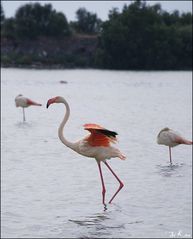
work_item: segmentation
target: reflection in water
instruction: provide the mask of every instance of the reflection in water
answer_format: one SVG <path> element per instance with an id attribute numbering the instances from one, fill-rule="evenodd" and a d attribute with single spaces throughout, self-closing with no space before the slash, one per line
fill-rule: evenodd
<path id="1" fill-rule="evenodd" d="M 178 174 L 181 172 L 179 171 L 183 166 L 185 164 L 181 163 L 179 164 L 175 164 L 163 166 L 164 165 L 157 165 L 158 171 L 159 174 L 165 177 L 169 177 L 174 176 L 174 175 L 179 177 L 180 175 L 181 177 L 184 175 Z"/>
<path id="2" fill-rule="evenodd" d="M 112 235 L 109 233 L 105 224 L 106 221 L 110 219 L 109 216 L 103 213 L 98 213 L 91 216 L 88 216 L 86 217 L 81 220 L 75 220 L 69 219 L 70 222 L 74 223 L 79 227 L 84 227 L 84 230 L 81 229 L 80 232 L 82 235 L 78 238 L 89 238 L 89 234 L 91 236 L 96 236 L 98 237 L 103 236 L 103 237 Z M 81 233 L 84 232 L 84 234 Z M 86 233 L 88 234 L 85 234 Z"/>
<path id="3" fill-rule="evenodd" d="M 81 226 L 86 226 L 99 224 L 106 220 L 111 219 L 106 215 L 101 214 L 97 214 L 95 215 L 86 217 L 85 219 L 81 220 L 75 220 L 69 219 L 69 221 L 73 222 L 78 225 Z"/>
<path id="4" fill-rule="evenodd" d="M 68 221 L 74 223 L 77 227 L 76 229 L 73 227 L 75 230 L 79 230 L 81 234 L 79 238 L 91 238 L 95 237 L 99 238 L 112 237 L 112 236 L 116 238 L 116 235 L 120 235 L 121 232 L 125 231 L 127 226 L 128 227 L 130 226 L 128 225 L 143 223 L 143 221 L 141 220 L 132 220 L 134 219 L 127 221 L 131 217 L 127 217 L 130 216 L 124 212 L 123 208 L 115 204 L 116 205 L 113 205 L 115 210 L 110 211 L 110 210 L 105 211 L 100 213 L 97 213 L 92 215 L 86 216 L 80 220 L 69 219 Z M 129 233 L 129 228 L 127 228 L 127 229 L 128 236 L 132 234 Z M 84 234 L 81 233 L 84 232 Z"/>
<path id="5" fill-rule="evenodd" d="M 93 215 L 89 216 L 87 216 L 81 220 L 77 220 L 69 219 L 70 222 L 74 223 L 79 227 L 84 227 L 84 230 L 81 230 L 79 231 L 81 232 L 85 231 L 83 232 L 85 233 L 80 236 L 80 238 L 87 238 L 95 236 L 99 237 L 103 237 L 112 236 L 113 234 L 112 230 L 120 230 L 125 228 L 125 227 L 124 223 L 118 223 L 111 219 L 116 215 L 112 216 L 113 212 L 108 211 L 107 213 L 107 211 L 102 213 L 97 213 Z M 87 234 L 85 234 L 86 233 L 87 231 Z"/>
<path id="6" fill-rule="evenodd" d="M 19 122 L 15 124 L 17 126 L 15 127 L 22 128 L 28 128 L 32 126 L 32 124 L 31 123 L 24 121 L 26 122 Z"/>

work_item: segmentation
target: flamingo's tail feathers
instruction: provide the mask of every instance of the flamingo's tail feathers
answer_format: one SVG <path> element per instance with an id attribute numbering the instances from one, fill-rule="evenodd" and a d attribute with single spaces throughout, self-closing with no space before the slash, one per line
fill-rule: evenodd
<path id="1" fill-rule="evenodd" d="M 119 157 L 121 160 L 125 160 L 126 158 L 126 156 L 122 154 L 120 154 Z"/>
<path id="2" fill-rule="evenodd" d="M 29 105 L 39 106 L 42 106 L 42 104 L 36 103 L 34 102 Z"/>
<path id="3" fill-rule="evenodd" d="M 181 144 L 192 145 L 193 143 L 193 142 L 184 138 L 180 137 L 179 137 L 177 138 L 176 139 L 176 143 Z"/>
<path id="4" fill-rule="evenodd" d="M 29 105 L 42 106 L 42 104 L 37 103 L 29 99 L 27 99 L 27 104 Z"/>
<path id="5" fill-rule="evenodd" d="M 191 145 L 193 144 L 193 142 L 188 140 L 186 140 L 185 139 L 184 144 Z"/>

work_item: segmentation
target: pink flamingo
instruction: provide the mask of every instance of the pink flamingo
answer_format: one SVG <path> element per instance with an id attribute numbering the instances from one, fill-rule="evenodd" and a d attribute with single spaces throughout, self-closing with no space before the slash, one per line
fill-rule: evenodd
<path id="1" fill-rule="evenodd" d="M 117 133 L 113 131 L 108 130 L 96 124 L 85 124 L 84 129 L 89 131 L 91 134 L 80 140 L 74 143 L 70 142 L 64 137 L 63 132 L 64 127 L 70 115 L 70 109 L 69 105 L 65 99 L 61 96 L 57 96 L 48 100 L 47 104 L 47 108 L 54 103 L 62 103 L 65 105 L 66 109 L 64 118 L 60 125 L 58 129 L 58 135 L 62 143 L 76 152 L 84 156 L 94 158 L 96 159 L 98 165 L 102 186 L 102 201 L 106 210 L 105 197 L 106 190 L 105 186 L 102 172 L 101 167 L 101 162 L 103 162 L 118 181 L 120 185 L 118 189 L 112 197 L 109 202 L 110 204 L 115 197 L 122 188 L 124 186 L 122 182 L 109 165 L 105 160 L 108 159 L 117 157 L 123 160 L 126 158 L 117 148 L 111 146 L 110 143 L 115 143 L 117 139 L 116 138 Z"/>
<path id="2" fill-rule="evenodd" d="M 15 98 L 15 101 L 16 107 L 22 107 L 23 109 L 23 121 L 25 121 L 25 113 L 24 108 L 26 108 L 33 105 L 36 106 L 42 106 L 42 105 L 31 100 L 27 98 L 20 94 Z"/>
<path id="3" fill-rule="evenodd" d="M 193 142 L 188 140 L 184 138 L 178 133 L 174 131 L 173 130 L 166 127 L 167 128 L 162 129 L 159 133 L 157 137 L 157 143 L 163 145 L 169 146 L 169 152 L 170 160 L 170 164 L 172 164 L 171 149 L 171 147 L 174 147 L 180 144 L 192 145 Z"/>

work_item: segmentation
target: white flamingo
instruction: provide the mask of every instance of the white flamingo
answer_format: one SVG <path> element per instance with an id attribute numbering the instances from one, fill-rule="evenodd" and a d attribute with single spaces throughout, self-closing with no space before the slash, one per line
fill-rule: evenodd
<path id="1" fill-rule="evenodd" d="M 106 190 L 102 173 L 101 166 L 101 162 L 103 162 L 111 172 L 118 181 L 120 185 L 118 189 L 112 197 L 109 202 L 110 204 L 114 198 L 122 188 L 124 186 L 122 182 L 114 172 L 106 161 L 108 159 L 117 157 L 123 160 L 126 158 L 120 151 L 120 150 L 116 148 L 111 146 L 110 143 L 116 143 L 116 137 L 117 133 L 113 131 L 108 130 L 96 124 L 85 124 L 84 129 L 88 130 L 91 134 L 82 139 L 77 142 L 70 142 L 64 137 L 63 132 L 64 127 L 70 115 L 70 109 L 69 105 L 65 99 L 61 96 L 57 96 L 48 100 L 47 104 L 47 108 L 54 103 L 62 103 L 65 105 L 66 109 L 64 118 L 60 125 L 58 129 L 58 135 L 62 143 L 66 146 L 78 153 L 84 156 L 94 158 L 96 159 L 98 165 L 102 186 L 102 202 L 106 209 L 105 198 L 105 194 Z"/>
<path id="2" fill-rule="evenodd" d="M 17 97 L 16 95 L 15 102 L 16 107 L 22 107 L 23 109 L 23 121 L 27 120 L 25 118 L 25 112 L 24 108 L 26 108 L 30 106 L 42 106 L 42 104 L 37 103 L 25 97 L 21 94 L 20 93 Z"/>
<path id="3" fill-rule="evenodd" d="M 176 146 L 180 144 L 192 145 L 193 142 L 188 140 L 183 137 L 178 133 L 167 127 L 163 129 L 159 132 L 159 133 L 157 137 L 157 143 L 159 144 L 168 146 L 169 148 L 170 164 L 172 164 L 171 149 L 171 148 Z"/>

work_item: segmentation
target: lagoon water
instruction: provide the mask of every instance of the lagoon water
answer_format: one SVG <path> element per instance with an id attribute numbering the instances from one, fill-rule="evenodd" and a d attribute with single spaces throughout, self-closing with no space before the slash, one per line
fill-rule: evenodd
<path id="1" fill-rule="evenodd" d="M 1 199 L 1 238 L 157 238 L 180 237 L 192 237 L 192 146 L 182 145 L 172 149 L 174 166 L 169 166 L 168 147 L 157 145 L 156 140 L 157 135 L 161 129 L 167 126 L 179 132 L 188 139 L 192 139 L 192 72 L 152 72 L 83 70 L 39 70 L 1 69 Z M 101 185 L 97 164 L 94 159 L 81 156 L 67 148 L 58 139 L 57 130 L 64 114 L 64 106 L 60 104 L 55 104 L 46 109 L 46 103 L 48 99 L 58 95 L 65 97 L 71 108 L 71 114 L 65 129 L 65 135 L 70 141 L 74 141 L 85 136 L 88 132 L 83 129 L 83 123 L 96 123 L 119 133 L 117 146 L 127 156 L 127 160 L 112 159 L 108 162 L 122 180 L 125 186 L 105 211 L 102 204 Z M 20 93 L 38 102 L 43 103 L 43 107 L 33 107 L 26 109 L 26 122 L 22 123 L 22 108 L 15 108 L 14 99 Z M 117 181 L 103 164 L 102 167 L 107 190 L 106 195 L 107 201 L 118 187 Z M 61 85 L 60 81 L 68 81 Z"/>

